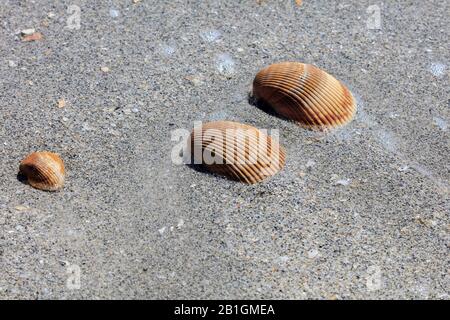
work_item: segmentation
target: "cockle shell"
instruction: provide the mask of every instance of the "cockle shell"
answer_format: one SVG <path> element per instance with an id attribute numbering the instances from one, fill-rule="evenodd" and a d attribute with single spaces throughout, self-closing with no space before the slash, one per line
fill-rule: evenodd
<path id="1" fill-rule="evenodd" d="M 190 146 L 195 164 L 202 164 L 210 171 L 229 178 L 251 184 L 257 183 L 277 173 L 285 165 L 285 150 L 277 142 L 263 132 L 263 131 L 251 126 L 235 122 L 227 121 L 216 121 L 203 124 L 201 127 L 196 127 L 192 132 L 190 138 Z"/>
<path id="2" fill-rule="evenodd" d="M 19 170 L 21 174 L 25 176 L 29 184 L 34 188 L 47 191 L 57 191 L 63 187 L 65 178 L 65 169 L 63 161 L 57 154 L 49 152 L 36 152 L 29 155 L 21 162 Z"/>
<path id="3" fill-rule="evenodd" d="M 356 111 L 356 101 L 346 86 L 324 71 L 312 65 L 295 62 L 283 62 L 271 65 L 261 70 L 256 76 L 253 83 L 253 95 L 256 100 L 272 108 L 278 114 L 297 123 L 302 126 L 312 129 L 323 130 L 344 125 L 352 119 Z"/>

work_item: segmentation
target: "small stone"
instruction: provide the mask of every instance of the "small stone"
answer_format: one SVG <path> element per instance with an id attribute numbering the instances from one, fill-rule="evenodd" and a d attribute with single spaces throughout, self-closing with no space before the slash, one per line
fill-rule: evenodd
<path id="1" fill-rule="evenodd" d="M 340 298 L 335 294 L 328 294 L 326 298 L 329 300 L 337 300 Z"/>
<path id="2" fill-rule="evenodd" d="M 183 219 L 179 219 L 177 224 L 177 228 L 180 228 L 184 226 L 184 220 Z"/>
<path id="3" fill-rule="evenodd" d="M 67 122 L 69 119 L 67 117 L 63 117 L 62 120 L 63 122 Z"/>
<path id="4" fill-rule="evenodd" d="M 9 67 L 13 68 L 17 66 L 17 63 L 15 61 L 11 60 L 9 60 L 8 63 Z"/>
<path id="5" fill-rule="evenodd" d="M 335 183 L 335 185 L 339 185 L 346 186 L 350 184 L 351 180 L 352 179 L 339 179 L 341 180 L 337 180 Z"/>
<path id="6" fill-rule="evenodd" d="M 58 101 L 58 108 L 60 108 L 60 109 L 65 107 L 66 106 L 66 102 L 64 98 L 60 99 Z"/>
<path id="7" fill-rule="evenodd" d="M 101 71 L 105 73 L 108 73 L 110 71 L 109 67 L 104 66 L 100 68 Z"/>
<path id="8" fill-rule="evenodd" d="M 120 131 L 112 129 L 109 131 L 110 134 L 117 137 L 121 135 Z"/>
<path id="9" fill-rule="evenodd" d="M 423 225 L 427 227 L 434 227 L 438 224 L 437 223 L 435 220 L 427 219 L 424 218 L 419 216 L 416 216 L 415 221 L 418 223 Z"/>
<path id="10" fill-rule="evenodd" d="M 200 76 L 193 75 L 191 76 L 187 76 L 186 78 L 189 82 L 195 86 L 200 86 L 203 82 Z"/>
<path id="11" fill-rule="evenodd" d="M 398 171 L 403 172 L 405 172 L 409 170 L 409 166 L 406 165 L 401 167 L 398 169 Z"/>
<path id="12" fill-rule="evenodd" d="M 57 15 L 53 12 L 49 12 L 47 15 L 48 18 L 53 18 Z"/>
<path id="13" fill-rule="evenodd" d="M 164 234 L 167 228 L 168 227 L 163 227 L 157 231 L 162 235 Z"/>
<path id="14" fill-rule="evenodd" d="M 19 211 L 23 212 L 21 211 L 26 211 L 30 210 L 30 208 L 26 206 L 20 205 L 18 206 L 17 207 L 16 205 L 15 210 Z"/>
<path id="15" fill-rule="evenodd" d="M 141 1 L 141 0 L 134 0 L 132 1 L 134 5 L 135 4 L 142 2 Z"/>
<path id="16" fill-rule="evenodd" d="M 24 36 L 28 36 L 33 34 L 37 31 L 33 28 L 29 28 L 31 29 L 25 29 L 21 31 L 21 35 Z"/>

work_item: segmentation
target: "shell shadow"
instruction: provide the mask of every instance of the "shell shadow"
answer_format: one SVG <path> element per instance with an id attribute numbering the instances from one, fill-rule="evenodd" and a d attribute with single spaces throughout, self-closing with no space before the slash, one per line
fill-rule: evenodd
<path id="1" fill-rule="evenodd" d="M 20 172 L 19 172 L 16 177 L 18 181 L 26 185 L 28 185 L 28 181 L 27 177 Z"/>
<path id="2" fill-rule="evenodd" d="M 248 92 L 248 97 L 247 99 L 249 104 L 254 106 L 260 110 L 271 116 L 273 116 L 283 120 L 289 121 L 289 119 L 279 114 L 268 104 L 261 100 L 259 100 L 253 96 L 252 92 Z"/>
<path id="3" fill-rule="evenodd" d="M 190 168 L 192 168 L 191 169 L 201 173 L 212 175 L 215 175 L 209 171 L 201 164 L 200 164 L 189 163 L 185 165 Z"/>
<path id="4" fill-rule="evenodd" d="M 211 172 L 202 164 L 195 163 L 194 158 L 190 153 L 190 150 L 182 150 L 179 155 L 183 157 L 183 161 L 185 165 L 193 170 L 204 174 L 208 174 L 214 176 L 216 175 Z"/>
<path id="5" fill-rule="evenodd" d="M 233 181 L 234 182 L 239 182 L 239 180 L 217 174 L 208 170 L 204 165 L 200 164 L 195 164 L 191 163 L 193 164 L 186 164 L 188 167 L 200 173 L 209 175 L 210 177 L 214 177 L 221 180 Z"/>

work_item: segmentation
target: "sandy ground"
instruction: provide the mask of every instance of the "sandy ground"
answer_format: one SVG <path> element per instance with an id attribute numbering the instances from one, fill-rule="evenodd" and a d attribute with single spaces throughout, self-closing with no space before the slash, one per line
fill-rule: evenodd
<path id="1" fill-rule="evenodd" d="M 292 1 L 140 1 L 35 1 L 1 0 L 0 18 L 0 298 L 59 299 L 85 298 L 92 299 L 242 298 L 339 299 L 372 298 L 449 298 L 449 127 L 449 1 L 354 1 L 304 0 L 300 7 Z M 173 129 L 192 129 L 194 121 L 231 119 L 267 129 L 278 129 L 288 155 L 285 170 L 265 182 L 250 187 L 171 162 Z M 346 84 L 358 100 L 357 118 L 344 128 L 326 134 L 310 132 L 249 105 L 247 97 L 255 73 L 263 67 L 283 59 L 311 63 L 331 73 Z M 40 192 L 17 180 L 18 164 L 28 153 L 38 150 L 58 151 L 65 160 L 68 173 L 66 189 L 57 193 Z M 45 35 L 42 41 L 21 42 L 19 32 L 31 27 Z M 65 108 L 57 108 L 59 98 L 66 100 Z M 382 19 L 377 26 L 377 8 Z"/>

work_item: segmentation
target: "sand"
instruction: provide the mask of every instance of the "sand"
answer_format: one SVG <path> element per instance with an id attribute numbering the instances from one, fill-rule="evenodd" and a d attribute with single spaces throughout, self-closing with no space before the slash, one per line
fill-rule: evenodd
<path id="1" fill-rule="evenodd" d="M 300 7 L 293 1 L 165 1 L 57 1 L 44 0 L 23 2 L 4 0 L 0 8 L 0 159 L 0 299 L 195 299 L 365 299 L 449 299 L 448 256 L 449 226 L 449 54 L 448 1 L 385 1 L 376 8 L 370 1 L 305 0 Z M 170 155 L 177 142 L 170 140 L 175 129 L 191 130 L 195 121 L 223 120 L 240 121 L 260 128 L 280 130 L 280 142 L 287 150 L 287 164 L 282 172 L 261 184 L 249 186 L 173 163 Z M 259 110 L 247 101 L 255 73 L 269 64 L 286 60 L 315 64 L 346 84 L 358 100 L 357 118 L 344 128 L 326 133 L 311 132 Z M 68 170 L 66 187 L 59 193 L 37 191 L 17 179 L 18 164 L 30 151 L 47 150 L 61 154 Z M 32 28 L 44 35 L 40 41 L 21 42 L 20 30 Z"/>

